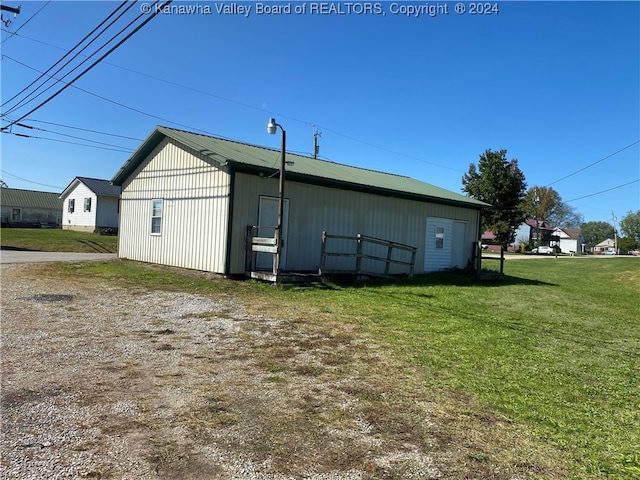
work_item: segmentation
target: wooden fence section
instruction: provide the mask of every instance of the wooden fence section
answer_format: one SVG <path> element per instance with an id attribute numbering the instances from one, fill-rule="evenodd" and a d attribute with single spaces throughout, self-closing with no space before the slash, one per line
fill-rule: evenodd
<path id="1" fill-rule="evenodd" d="M 384 277 L 389 276 L 391 264 L 402 265 L 408 268 L 408 276 L 413 276 L 417 248 L 410 246 L 394 242 L 358 234 L 355 236 L 332 235 L 323 230 L 322 238 L 320 274 L 350 274 L 374 276 L 380 276 Z M 350 257 L 355 259 L 355 264 L 353 269 L 330 269 L 326 268 L 328 257 Z M 355 251 L 347 252 L 340 252 L 330 251 L 328 244 L 328 239 L 345 240 L 355 242 Z M 372 260 L 378 262 L 384 262 L 384 273 L 381 273 L 368 270 L 363 270 L 362 265 L 364 259 Z M 386 256 L 382 256 L 364 253 L 362 248 L 368 243 L 386 247 Z M 393 259 L 394 250 L 399 251 L 409 252 L 412 260 L 408 261 Z"/>
<path id="2" fill-rule="evenodd" d="M 504 268 L 505 254 L 503 247 L 500 248 L 500 256 L 490 255 L 483 255 L 481 242 L 474 242 L 472 248 L 473 255 L 472 258 L 472 264 L 479 280 L 496 280 L 504 277 Z M 484 260 L 493 261 L 500 261 L 499 270 L 483 270 L 482 265 Z"/>
<path id="3" fill-rule="evenodd" d="M 258 226 L 248 226 L 246 236 L 246 251 L 245 272 L 250 273 L 255 271 L 257 267 L 257 255 L 260 252 L 273 254 L 273 269 L 272 273 L 276 275 L 276 270 L 277 238 L 275 237 L 261 237 L 257 236 L 258 230 Z"/>

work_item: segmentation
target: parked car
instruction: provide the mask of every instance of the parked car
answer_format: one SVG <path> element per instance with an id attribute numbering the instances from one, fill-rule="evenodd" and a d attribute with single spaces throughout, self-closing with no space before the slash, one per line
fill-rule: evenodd
<path id="1" fill-rule="evenodd" d="M 603 252 L 605 256 L 606 255 L 616 255 L 616 252 L 613 250 L 607 250 Z"/>
<path id="2" fill-rule="evenodd" d="M 549 246 L 540 246 L 533 249 L 532 248 L 532 253 L 535 254 L 545 254 L 550 255 L 555 253 L 555 249 Z"/>

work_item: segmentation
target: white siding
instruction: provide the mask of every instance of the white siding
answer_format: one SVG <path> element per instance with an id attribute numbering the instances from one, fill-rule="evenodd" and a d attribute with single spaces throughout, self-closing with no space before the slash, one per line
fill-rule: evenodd
<path id="1" fill-rule="evenodd" d="M 190 149 L 177 146 L 172 140 L 165 138 L 129 178 L 128 182 L 124 184 L 121 196 L 119 238 L 119 256 L 123 258 L 221 273 L 225 273 L 226 244 L 230 183 L 230 176 L 226 171 L 209 164 L 205 157 Z M 160 235 L 151 235 L 151 199 L 163 199 L 162 231 Z"/>
<path id="2" fill-rule="evenodd" d="M 426 242 L 424 262 L 424 271 L 427 272 L 442 270 L 452 267 L 453 225 L 452 219 L 428 217 L 426 221 Z M 438 228 L 442 229 L 442 240 L 441 244 L 437 245 L 437 236 Z"/>
<path id="3" fill-rule="evenodd" d="M 118 208 L 119 198 L 117 197 L 99 196 L 97 200 L 96 211 L 96 227 L 118 227 Z"/>
<path id="4" fill-rule="evenodd" d="M 69 194 L 64 200 L 63 207 L 63 228 L 68 229 L 72 229 L 93 230 L 96 225 L 96 219 L 97 199 L 95 194 L 87 187 L 83 183 L 79 183 Z M 91 198 L 91 207 L 90 211 L 84 211 L 84 204 L 85 198 Z M 69 203 L 71 200 L 75 200 L 75 207 L 72 213 L 68 211 Z"/>
<path id="5" fill-rule="evenodd" d="M 299 183 L 287 180 L 285 190 L 285 197 L 289 199 L 289 224 L 287 254 L 287 268 L 299 270 L 317 270 L 320 264 L 321 236 L 323 229 L 331 234 L 350 235 L 362 234 L 393 241 L 417 247 L 416 273 L 421 273 L 425 264 L 425 224 L 427 217 L 438 217 L 458 220 L 467 223 L 466 236 L 460 243 L 464 249 L 463 257 L 470 258 L 472 241 L 477 240 L 479 213 L 472 209 L 423 202 Z M 246 225 L 257 225 L 259 195 L 278 196 L 278 178 L 267 178 L 237 173 L 234 194 L 232 236 L 231 273 L 240 273 L 244 270 Z M 450 268 L 452 259 L 450 249 L 448 259 L 436 265 L 442 268 Z M 397 267 L 391 273 L 399 273 L 407 270 Z M 428 262 L 427 271 L 435 269 Z M 345 262 L 345 268 L 354 266 Z"/>

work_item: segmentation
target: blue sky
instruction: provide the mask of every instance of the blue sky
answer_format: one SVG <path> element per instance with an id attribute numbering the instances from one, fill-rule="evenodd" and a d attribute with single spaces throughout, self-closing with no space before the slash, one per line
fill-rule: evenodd
<path id="1" fill-rule="evenodd" d="M 29 130 L 16 126 L 2 134 L 2 178 L 10 187 L 59 192 L 77 176 L 110 179 L 157 124 L 205 133 L 279 149 L 279 136 L 268 136 L 265 126 L 272 115 L 287 131 L 288 151 L 312 154 L 314 125 L 321 133 L 320 156 L 340 163 L 405 175 L 460 193 L 462 176 L 486 149 L 506 149 L 508 158 L 517 158 L 529 186 L 551 186 L 588 221 L 612 221 L 612 210 L 620 221 L 626 212 L 640 210 L 640 26 L 640 2 L 496 2 L 498 14 L 475 15 L 454 12 L 456 2 L 429 2 L 440 9 L 437 16 L 409 16 L 398 13 L 394 2 L 379 2 L 380 14 L 304 14 L 256 15 L 256 1 L 234 2 L 253 9 L 249 16 L 217 13 L 217 6 L 235 3 L 188 0 L 171 4 L 193 7 L 195 14 L 160 14 L 94 68 L 65 91 L 20 122 L 49 131 Z M 21 11 L 8 27 L 2 25 L 2 127 L 29 111 L 57 89 L 7 114 L 19 98 L 7 101 L 45 71 L 113 11 L 120 2 L 56 1 L 46 2 L 2 0 L 3 5 L 21 5 Z M 89 139 L 114 145 L 124 152 L 16 136 L 12 132 L 85 144 Z M 121 27 L 138 15 L 145 2 L 137 2 L 124 17 Z M 65 127 L 61 124 L 119 136 L 107 136 Z M 274 2 L 293 7 L 317 2 Z M 427 2 L 402 1 L 396 4 L 420 6 Z M 332 2 L 345 13 L 349 2 Z M 83 139 L 58 136 L 60 132 Z"/>

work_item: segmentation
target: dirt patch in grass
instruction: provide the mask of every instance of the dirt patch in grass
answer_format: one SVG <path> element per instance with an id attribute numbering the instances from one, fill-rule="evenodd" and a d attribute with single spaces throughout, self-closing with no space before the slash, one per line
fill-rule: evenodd
<path id="1" fill-rule="evenodd" d="M 425 372 L 395 360 L 387 349 L 362 333 L 359 328 L 289 309 L 281 316 L 260 314 L 258 306 L 229 294 L 198 294 L 124 288 L 117 283 L 56 276 L 45 266 L 12 266 L 2 268 L 2 478 L 50 478 L 68 476 L 75 478 L 250 479 L 452 479 L 475 478 L 512 479 L 565 477 L 562 463 L 550 463 L 525 433 L 494 414 L 483 414 L 484 406 L 461 394 L 429 387 Z M 63 294 L 65 302 L 36 301 Z"/>

